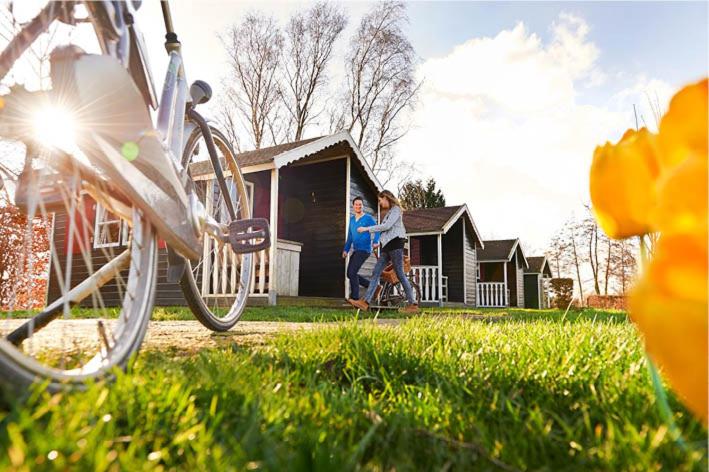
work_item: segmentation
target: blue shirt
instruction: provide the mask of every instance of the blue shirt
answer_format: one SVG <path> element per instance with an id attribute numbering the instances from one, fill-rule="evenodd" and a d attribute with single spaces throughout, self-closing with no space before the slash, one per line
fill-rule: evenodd
<path id="1" fill-rule="evenodd" d="M 354 214 L 350 218 L 348 234 L 344 249 L 345 252 L 349 252 L 351 247 L 353 247 L 355 251 L 364 251 L 368 253 L 372 253 L 372 236 L 369 231 L 360 233 L 356 230 L 360 227 L 368 227 L 376 225 L 376 220 L 370 215 L 365 213 L 357 220 Z M 379 243 L 379 233 L 375 233 L 373 241 L 375 243 Z"/>

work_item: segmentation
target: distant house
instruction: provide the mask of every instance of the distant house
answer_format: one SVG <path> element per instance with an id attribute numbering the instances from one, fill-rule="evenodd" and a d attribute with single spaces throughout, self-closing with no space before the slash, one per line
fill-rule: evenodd
<path id="1" fill-rule="evenodd" d="M 529 266 L 524 272 L 524 296 L 526 308 L 541 309 L 550 308 L 549 285 L 549 281 L 552 277 L 551 269 L 545 256 L 538 257 L 528 257 L 527 259 Z"/>
<path id="2" fill-rule="evenodd" d="M 407 231 L 413 276 L 421 290 L 422 302 L 430 304 L 459 304 L 476 306 L 476 287 L 477 251 L 483 247 L 483 242 L 466 205 L 436 208 L 417 209 L 404 212 L 404 223 Z"/>
<path id="3" fill-rule="evenodd" d="M 478 253 L 479 274 L 477 288 L 477 307 L 525 307 L 524 284 L 524 271 L 529 269 L 529 264 L 524 254 L 518 239 L 484 241 L 484 246 Z"/>
<path id="4" fill-rule="evenodd" d="M 377 194 L 382 188 L 349 133 L 341 132 L 332 135 L 309 139 L 237 154 L 237 158 L 252 196 L 252 215 L 269 219 L 272 236 L 271 248 L 256 255 L 249 300 L 251 304 L 276 304 L 279 297 L 299 296 L 341 299 L 346 295 L 345 262 L 341 256 L 349 222 L 350 200 L 356 196 L 362 196 L 366 211 L 377 215 Z M 77 234 L 86 234 L 93 249 L 94 268 L 105 263 L 104 252 L 119 251 L 128 243 L 128 227 L 87 196 L 83 200 L 90 223 Z M 205 284 L 201 273 L 196 277 L 206 299 L 229 299 L 231 284 L 215 280 L 225 276 L 227 282 L 238 268 L 230 264 L 227 258 L 211 257 L 209 262 L 200 266 L 200 271 L 209 270 L 210 276 Z M 167 254 L 163 244 L 159 257 L 156 305 L 180 305 L 185 303 L 178 284 L 168 283 L 166 276 Z M 64 261 L 67 251 L 78 252 L 81 244 L 75 237 L 72 248 L 67 248 L 67 214 L 57 214 L 55 218 L 54 238 L 60 261 Z M 192 176 L 208 193 L 217 186 L 210 161 L 191 163 Z M 101 289 L 104 303 L 108 306 L 119 303 L 121 291 L 112 281 Z M 60 296 L 59 283 L 53 274 L 49 284 L 49 300 Z M 78 283 L 87 273 L 74 270 L 71 285 Z M 205 254 L 211 254 L 211 240 L 204 248 Z M 374 263 L 373 257 L 364 269 L 371 268 Z"/>

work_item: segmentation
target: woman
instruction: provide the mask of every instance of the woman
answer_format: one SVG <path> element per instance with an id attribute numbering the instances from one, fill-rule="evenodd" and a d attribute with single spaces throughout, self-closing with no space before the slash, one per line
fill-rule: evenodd
<path id="1" fill-rule="evenodd" d="M 380 277 L 387 264 L 391 261 L 396 274 L 404 288 L 409 305 L 401 311 L 409 313 L 418 312 L 418 306 L 414 300 L 412 288 L 404 271 L 404 244 L 406 240 L 406 232 L 403 222 L 403 213 L 398 200 L 390 191 L 384 190 L 378 194 L 379 209 L 387 212 L 381 224 L 367 227 L 358 227 L 357 232 L 381 233 L 379 243 L 382 248 L 380 256 L 373 271 L 369 286 L 363 300 L 348 300 L 353 306 L 362 310 L 368 310 L 370 303 L 379 284 Z"/>

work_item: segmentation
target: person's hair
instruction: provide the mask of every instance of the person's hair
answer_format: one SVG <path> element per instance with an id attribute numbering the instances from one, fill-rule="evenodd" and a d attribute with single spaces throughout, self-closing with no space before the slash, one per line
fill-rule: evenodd
<path id="1" fill-rule="evenodd" d="M 352 204 L 354 204 L 357 200 L 358 202 L 358 200 L 363 202 L 363 198 L 359 196 L 357 196 L 352 199 Z"/>
<path id="2" fill-rule="evenodd" d="M 394 207 L 395 206 L 401 206 L 399 201 L 397 198 L 391 191 L 387 190 L 382 190 L 384 191 L 379 192 L 378 197 L 382 198 L 386 198 L 388 200 L 390 209 Z"/>

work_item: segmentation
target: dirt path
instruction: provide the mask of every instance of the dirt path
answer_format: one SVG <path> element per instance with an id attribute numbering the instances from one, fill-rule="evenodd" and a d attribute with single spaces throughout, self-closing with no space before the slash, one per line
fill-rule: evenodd
<path id="1" fill-rule="evenodd" d="M 282 322 L 244 321 L 238 323 L 230 331 L 223 333 L 213 333 L 196 321 L 151 321 L 142 348 L 163 350 L 170 349 L 192 352 L 204 348 L 225 346 L 235 344 L 242 346 L 262 345 L 268 338 L 279 333 L 317 329 L 335 325 L 338 323 L 304 323 Z M 62 350 L 68 346 L 88 346 L 99 342 L 97 320 L 84 319 L 80 320 L 57 320 L 31 338 L 32 350 L 57 349 Z M 8 331 L 21 324 L 25 320 L 2 320 L 2 332 Z M 397 326 L 402 320 L 387 320 L 376 320 L 377 325 L 388 326 Z M 107 322 L 108 330 L 112 328 L 112 322 Z"/>

